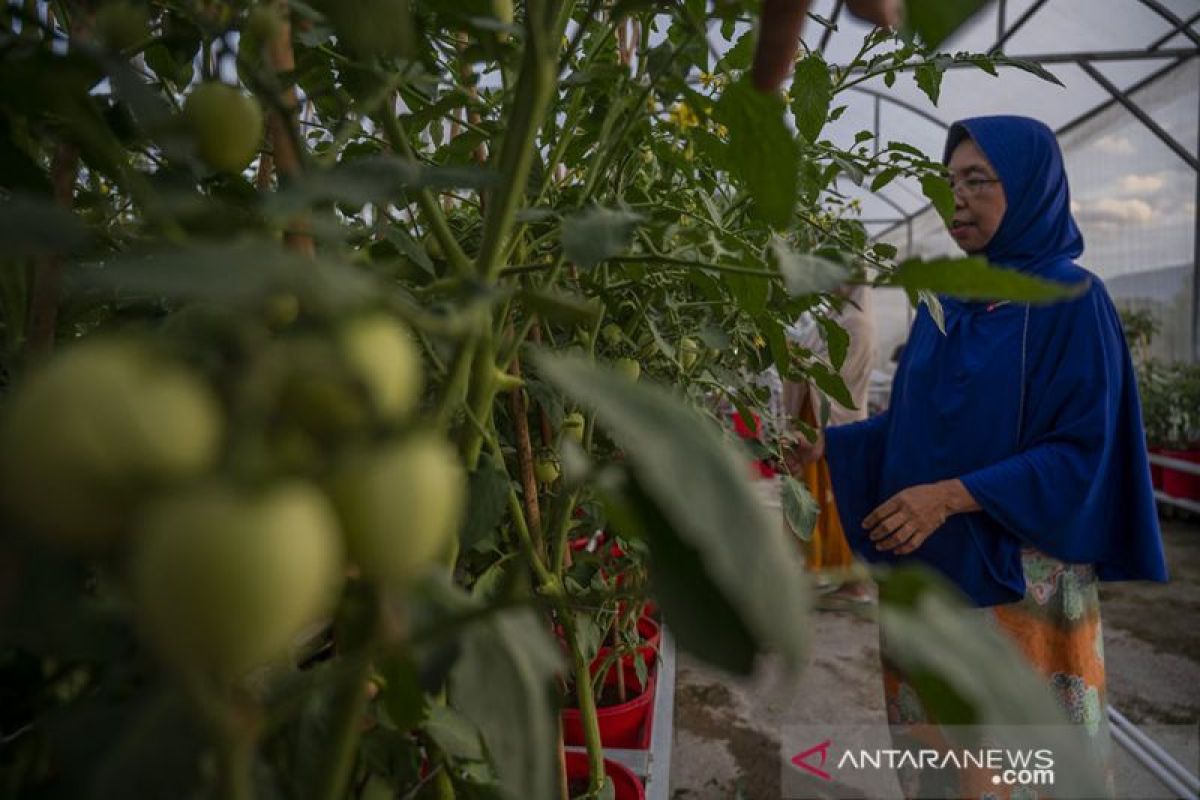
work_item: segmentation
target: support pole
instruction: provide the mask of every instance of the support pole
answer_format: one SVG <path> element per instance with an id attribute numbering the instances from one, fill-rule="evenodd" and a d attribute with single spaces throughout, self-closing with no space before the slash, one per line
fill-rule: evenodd
<path id="1" fill-rule="evenodd" d="M 1195 212 L 1193 224 L 1193 259 L 1192 282 L 1192 359 L 1193 363 L 1200 363 L 1200 169 L 1194 172 L 1195 188 Z M 1197 153 L 1200 154 L 1200 104 L 1198 104 L 1197 113 L 1198 130 Z"/>

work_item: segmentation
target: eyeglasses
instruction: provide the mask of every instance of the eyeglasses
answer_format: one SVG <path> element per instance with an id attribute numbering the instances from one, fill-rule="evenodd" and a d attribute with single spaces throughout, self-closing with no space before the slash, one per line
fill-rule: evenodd
<path id="1" fill-rule="evenodd" d="M 1000 183 L 999 179 L 981 178 L 968 178 L 960 181 L 950 181 L 949 186 L 952 192 L 961 196 L 971 198 L 981 193 L 986 185 Z"/>

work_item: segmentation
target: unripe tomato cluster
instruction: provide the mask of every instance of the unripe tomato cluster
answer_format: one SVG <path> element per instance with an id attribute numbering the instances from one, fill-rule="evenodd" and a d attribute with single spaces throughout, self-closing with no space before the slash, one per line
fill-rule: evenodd
<path id="1" fill-rule="evenodd" d="M 0 517 L 61 550 L 119 565 L 135 626 L 165 663 L 231 683 L 288 654 L 300 634 L 330 617 L 351 562 L 363 577 L 392 592 L 404 592 L 417 578 L 447 562 L 466 504 L 466 479 L 456 451 L 439 435 L 421 431 L 417 415 L 424 379 L 420 352 L 407 328 L 387 314 L 372 312 L 329 323 L 324 329 L 287 332 L 255 347 L 280 360 L 274 374 L 248 353 L 245 375 L 207 375 L 178 353 L 188 350 L 171 336 L 99 336 L 65 347 L 18 382 L 0 412 Z M 336 440 L 308 439 L 309 461 L 246 455 L 257 440 L 271 442 L 271 430 L 287 430 L 302 438 L 313 425 Z M 321 414 L 343 414 L 340 428 L 320 419 Z"/>

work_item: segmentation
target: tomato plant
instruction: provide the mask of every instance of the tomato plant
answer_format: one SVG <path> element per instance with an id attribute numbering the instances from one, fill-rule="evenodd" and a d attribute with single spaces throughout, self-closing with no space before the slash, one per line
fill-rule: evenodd
<path id="1" fill-rule="evenodd" d="M 922 86 L 936 87 L 943 58 L 964 58 L 991 70 L 1004 56 L 942 56 L 882 29 L 870 34 L 853 63 L 835 70 L 813 51 L 796 63 L 789 93 L 762 91 L 750 80 L 758 4 L 685 2 L 372 0 L 325 2 L 170 0 L 55 1 L 0 9 L 0 305 L 3 309 L 3 544 L 3 784 L 18 793 L 52 795 L 560 797 L 558 709 L 564 681 L 575 686 L 596 797 L 604 783 L 590 663 L 598 636 L 614 625 L 618 648 L 648 590 L 685 650 L 742 674 L 769 648 L 799 667 L 806 645 L 803 624 L 809 597 L 796 553 L 759 505 L 721 409 L 763 410 L 766 399 L 750 377 L 768 368 L 844 397 L 836 366 L 788 347 L 783 328 L 805 310 L 824 320 L 847 281 L 902 286 L 932 307 L 958 263 L 900 264 L 869 238 L 834 181 L 917 177 L 935 202 L 947 197 L 938 166 L 904 143 L 842 149 L 820 135 L 841 93 L 871 75 L 921 71 Z M 599 579 L 569 553 L 571 538 L 600 528 L 627 543 L 629 582 Z M 974 290 L 999 296 L 1048 297 L 1057 290 L 971 262 Z M 770 65 L 786 80 L 792 57 Z"/>

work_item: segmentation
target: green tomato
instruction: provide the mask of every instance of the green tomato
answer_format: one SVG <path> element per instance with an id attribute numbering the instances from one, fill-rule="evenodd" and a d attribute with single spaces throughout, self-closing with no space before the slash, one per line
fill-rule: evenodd
<path id="1" fill-rule="evenodd" d="M 579 412 L 573 412 L 565 416 L 561 428 L 562 434 L 569 437 L 582 444 L 584 436 L 585 424 L 585 419 L 583 414 Z"/>
<path id="2" fill-rule="evenodd" d="M 263 114 L 256 100 L 233 87 L 214 81 L 209 81 L 200 85 L 188 96 L 183 109 L 183 118 L 194 138 L 198 155 L 214 171 L 228 173 L 240 173 L 249 163 L 258 151 L 262 142 L 264 129 Z"/>
<path id="3" fill-rule="evenodd" d="M 152 490 L 202 472 L 216 461 L 222 437 L 222 416 L 216 397 L 197 376 L 165 359 L 141 343 L 125 339 L 97 339 L 67 348 L 16 388 L 8 402 L 0 432 L 0 493 L 11 507 L 38 532 L 63 545 L 88 550 L 111 545 L 124 531 L 135 505 Z"/>
<path id="4" fill-rule="evenodd" d="M 535 475 L 538 482 L 543 485 L 549 485 L 557 481 L 561 474 L 559 464 L 554 459 L 547 457 L 538 458 L 535 464 Z"/>
<path id="5" fill-rule="evenodd" d="M 466 503 L 466 475 L 455 451 L 446 441 L 425 433 L 353 456 L 338 470 L 332 484 L 332 495 L 345 533 L 348 552 L 363 574 L 389 586 L 402 586 L 432 569 L 445 556 L 458 532 Z"/>
<path id="6" fill-rule="evenodd" d="M 301 309 L 299 298 L 291 292 L 280 292 L 270 296 L 263 302 L 263 311 L 267 324 L 274 329 L 284 328 L 291 325 L 298 319 Z"/>
<path id="7" fill-rule="evenodd" d="M 625 357 L 616 360 L 614 365 L 617 372 L 633 381 L 639 380 L 641 372 L 641 363 L 634 359 Z"/>
<path id="8" fill-rule="evenodd" d="M 279 8 L 271 1 L 258 4 L 248 13 L 243 32 L 261 45 L 271 41 L 281 33 L 285 23 L 285 19 Z"/>
<path id="9" fill-rule="evenodd" d="M 615 323 L 608 323 L 603 327 L 602 332 L 605 341 L 609 344 L 615 346 L 621 343 L 624 337 L 624 333 L 621 327 Z"/>
<path id="10" fill-rule="evenodd" d="M 415 41 L 410 4 L 409 0 L 325 0 L 316 4 L 332 23 L 338 39 L 347 49 L 363 58 L 384 57 L 398 57 L 411 60 L 415 54 Z"/>
<path id="11" fill-rule="evenodd" d="M 680 341 L 679 353 L 681 365 L 685 371 L 689 370 L 698 362 L 703 347 L 694 339 L 690 337 L 685 337 Z"/>
<path id="12" fill-rule="evenodd" d="M 375 409 L 384 417 L 394 419 L 406 416 L 418 406 L 424 385 L 421 355 L 405 325 L 381 312 L 353 319 L 342 328 L 339 335 L 341 347 L 351 371 L 365 386 Z"/>
<path id="13" fill-rule="evenodd" d="M 121 51 L 131 48 L 149 37 L 149 18 L 147 10 L 143 5 L 125 0 L 113 0 L 104 4 L 97 10 L 95 18 L 95 29 L 99 40 L 112 50 Z"/>
<path id="14" fill-rule="evenodd" d="M 440 261 L 446 258 L 445 253 L 437 237 L 431 231 L 423 238 L 423 245 L 427 254 L 431 259 Z"/>
<path id="15" fill-rule="evenodd" d="M 223 483 L 203 484 L 179 495 L 164 498 L 148 507 L 142 518 L 130 572 L 138 616 L 148 640 L 168 662 L 184 670 L 202 671 L 225 681 L 234 681 L 257 667 L 286 656 L 303 630 L 331 612 L 344 567 L 336 519 L 325 496 L 308 484 L 293 481 L 260 492 Z"/>
<path id="16" fill-rule="evenodd" d="M 507 25 L 511 25 L 514 20 L 513 0 L 491 0 L 492 15 L 500 22 Z"/>
<path id="17" fill-rule="evenodd" d="M 321 442 L 333 444 L 352 432 L 362 429 L 369 421 L 377 389 L 371 388 L 371 378 L 356 371 L 347 344 L 309 335 L 277 339 L 260 357 L 261 368 L 253 371 L 243 386 L 239 387 L 247 398 L 246 403 L 268 413 L 277 429 L 297 428 Z M 356 358 L 361 362 L 367 359 L 361 352 Z"/>

